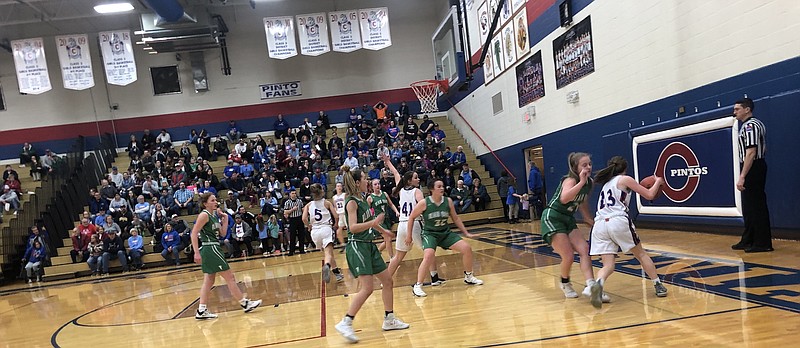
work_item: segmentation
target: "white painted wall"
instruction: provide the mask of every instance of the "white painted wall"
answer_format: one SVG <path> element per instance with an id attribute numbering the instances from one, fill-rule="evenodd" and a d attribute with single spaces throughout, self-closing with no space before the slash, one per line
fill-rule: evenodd
<path id="1" fill-rule="evenodd" d="M 214 12 L 222 14 L 229 28 L 228 43 L 233 76 L 222 76 L 219 50 L 206 50 L 206 67 L 211 91 L 195 94 L 192 83 L 190 62 L 186 53 L 182 62 L 177 62 L 174 54 L 147 55 L 137 45 L 136 56 L 139 81 L 125 87 L 111 86 L 106 90 L 96 37 L 96 33 L 90 34 L 96 87 L 88 91 L 70 91 L 63 89 L 53 37 L 44 37 L 45 47 L 53 90 L 38 96 L 19 96 L 12 58 L 8 52 L 0 52 L 0 83 L 3 87 L 8 110 L 0 113 L 4 130 L 17 129 L 103 120 L 127 118 L 264 103 L 260 98 L 258 84 L 301 80 L 303 97 L 277 99 L 269 102 L 276 102 L 402 88 L 407 88 L 412 81 L 430 78 L 434 74 L 430 37 L 439 21 L 440 5 L 433 6 L 429 0 L 339 0 L 334 2 L 328 1 L 304 1 L 260 2 L 255 11 L 245 6 L 220 7 Z M 330 52 L 317 57 L 298 56 L 282 61 L 268 58 L 262 17 L 275 16 L 388 6 L 393 46 L 379 51 L 360 50 L 352 53 Z M 154 97 L 149 74 L 149 67 L 179 64 L 183 94 Z M 112 116 L 108 102 L 120 105 Z M 220 121 L 228 119 L 221 115 Z"/>
<path id="2" fill-rule="evenodd" d="M 576 24 L 591 14 L 595 63 L 595 72 L 559 90 L 555 86 L 552 41 L 566 30 L 560 27 L 533 47 L 531 52 L 542 51 L 546 96 L 531 104 L 536 107 L 536 116 L 530 124 L 521 121 L 525 110 L 518 107 L 514 67 L 510 68 L 487 86 L 480 87 L 456 106 L 493 150 L 500 149 L 536 137 L 624 110 L 800 55 L 800 36 L 795 35 L 800 28 L 800 6 L 793 0 L 737 1 L 653 1 L 617 0 L 613 1 L 594 1 L 574 17 Z M 479 155 L 489 152 L 451 109 L 448 116 Z M 504 101 L 504 112 L 492 117 L 491 96 L 502 90 Z M 580 103 L 568 104 L 565 95 L 571 91 L 579 91 Z"/>

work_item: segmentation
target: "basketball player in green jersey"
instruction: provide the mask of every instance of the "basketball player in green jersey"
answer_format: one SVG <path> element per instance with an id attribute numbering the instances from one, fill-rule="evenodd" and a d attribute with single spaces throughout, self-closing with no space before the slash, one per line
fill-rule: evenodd
<path id="1" fill-rule="evenodd" d="M 589 247 L 587 242 L 580 233 L 573 233 L 577 226 L 574 214 L 576 209 L 580 209 L 584 222 L 592 227 L 595 223 L 589 209 L 587 199 L 591 191 L 592 185 L 591 173 L 592 167 L 591 159 L 589 154 L 579 152 L 568 155 L 569 173 L 563 177 L 555 193 L 542 213 L 541 222 L 542 238 L 561 256 L 560 269 L 561 282 L 560 287 L 567 298 L 574 298 L 578 297 L 570 282 L 570 272 L 574 257 L 574 253 L 578 252 L 580 260 L 580 268 L 587 282 L 587 286 L 584 292 L 586 296 L 590 296 L 590 288 L 595 283 L 589 252 Z M 603 300 L 608 300 L 606 295 Z"/>
<path id="2" fill-rule="evenodd" d="M 393 280 L 387 269 L 386 264 L 373 241 L 376 236 L 375 228 L 383 222 L 384 214 L 376 216 L 372 214 L 369 204 L 364 197 L 370 180 L 359 170 L 350 170 L 349 166 L 345 165 L 341 168 L 344 173 L 344 186 L 346 194 L 345 205 L 345 216 L 348 233 L 348 242 L 346 246 L 346 257 L 351 274 L 360 281 L 360 290 L 353 296 L 346 315 L 335 327 L 338 332 L 350 342 L 357 342 L 358 340 L 352 325 L 355 316 L 372 293 L 374 288 L 373 277 L 377 277 L 382 285 L 382 296 L 385 312 L 384 322 L 382 326 L 382 330 L 393 330 L 406 329 L 410 326 L 394 316 L 393 310 Z M 383 238 L 392 238 L 385 234 Z"/>
<path id="3" fill-rule="evenodd" d="M 375 215 L 385 214 L 387 206 L 391 207 L 397 217 L 400 213 L 394 204 L 388 197 L 386 193 L 381 191 L 380 180 L 374 178 L 371 183 L 372 193 L 368 196 L 367 201 L 374 210 Z M 375 228 L 379 229 L 383 229 L 380 233 L 385 236 L 387 235 L 393 237 L 386 238 L 384 242 L 379 245 L 378 249 L 383 252 L 384 248 L 388 249 L 390 260 L 394 255 L 394 249 L 392 246 L 392 239 L 395 235 L 391 231 L 392 222 L 388 218 L 384 218 L 383 222 Z"/>
<path id="4" fill-rule="evenodd" d="M 208 297 L 215 280 L 216 273 L 219 273 L 226 282 L 231 295 L 238 300 L 245 313 L 249 313 L 261 304 L 261 300 L 251 300 L 244 296 L 237 285 L 234 275 L 224 257 L 219 244 L 220 231 L 227 231 L 228 221 L 228 215 L 218 208 L 218 204 L 215 195 L 209 191 L 199 196 L 199 201 L 204 210 L 198 216 L 191 233 L 191 239 L 193 250 L 200 250 L 194 254 L 194 263 L 199 263 L 204 274 L 203 284 L 201 290 L 198 309 L 195 315 L 195 319 L 210 319 L 217 318 L 216 314 L 211 313 L 207 308 Z"/>
<path id="5" fill-rule="evenodd" d="M 422 216 L 423 225 L 421 234 L 424 257 L 419 267 L 417 281 L 412 288 L 412 293 L 420 298 L 428 295 L 422 290 L 422 283 L 427 275 L 430 264 L 435 261 L 435 251 L 437 247 L 454 250 L 462 254 L 462 262 L 464 269 L 464 283 L 471 285 L 482 285 L 483 281 L 473 276 L 473 256 L 471 246 L 455 233 L 450 230 L 448 220 L 451 216 L 459 230 L 467 237 L 475 237 L 465 227 L 461 219 L 457 214 L 452 200 L 444 195 L 444 183 L 440 180 L 436 180 L 428 186 L 431 195 L 422 201 L 418 202 L 412 211 L 408 221 L 408 231 L 412 231 L 414 222 L 417 217 Z M 409 232 L 404 242 L 409 246 L 412 242 L 412 236 Z"/>

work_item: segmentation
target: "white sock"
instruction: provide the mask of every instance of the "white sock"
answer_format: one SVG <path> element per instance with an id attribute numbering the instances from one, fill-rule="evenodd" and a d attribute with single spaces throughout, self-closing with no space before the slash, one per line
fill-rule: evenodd
<path id="1" fill-rule="evenodd" d="M 652 281 L 655 285 L 656 284 L 661 282 L 660 278 L 656 277 L 658 278 L 652 279 Z"/>
<path id="2" fill-rule="evenodd" d="M 422 284 L 422 283 L 417 282 L 416 284 L 415 282 L 415 286 L 420 286 L 421 288 Z"/>
<path id="3" fill-rule="evenodd" d="M 472 272 L 466 272 L 465 270 L 464 274 L 465 272 L 465 276 L 467 276 L 467 277 L 472 275 L 474 273 Z"/>
<path id="4" fill-rule="evenodd" d="M 249 300 L 247 298 L 243 298 L 239 301 L 240 305 L 245 306 Z"/>
<path id="5" fill-rule="evenodd" d="M 207 310 L 207 308 L 206 304 L 200 304 L 198 308 L 199 313 L 200 312 L 203 312 Z"/>
<path id="6" fill-rule="evenodd" d="M 587 286 L 591 286 L 596 282 L 595 279 L 587 279 L 586 282 Z"/>

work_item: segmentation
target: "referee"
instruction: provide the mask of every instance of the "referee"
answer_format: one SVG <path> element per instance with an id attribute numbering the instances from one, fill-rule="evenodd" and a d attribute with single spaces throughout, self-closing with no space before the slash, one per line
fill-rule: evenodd
<path id="1" fill-rule="evenodd" d="M 288 219 L 290 238 L 290 243 L 289 256 L 294 255 L 299 235 L 301 241 L 299 254 L 305 253 L 304 249 L 307 242 L 305 236 L 306 236 L 304 224 L 302 220 L 302 210 L 304 205 L 302 200 L 297 197 L 297 193 L 295 189 L 291 189 L 289 197 L 284 204 L 284 216 Z"/>
<path id="2" fill-rule="evenodd" d="M 771 239 L 771 230 L 765 190 L 767 167 L 765 160 L 766 142 L 766 130 L 764 124 L 753 116 L 754 104 L 750 98 L 743 98 L 735 102 L 733 113 L 736 119 L 742 123 L 739 132 L 738 148 L 740 160 L 740 174 L 736 186 L 738 190 L 742 192 L 742 210 L 745 228 L 740 241 L 731 247 L 735 250 L 743 250 L 748 253 L 755 252 L 768 252 L 773 251 Z"/>

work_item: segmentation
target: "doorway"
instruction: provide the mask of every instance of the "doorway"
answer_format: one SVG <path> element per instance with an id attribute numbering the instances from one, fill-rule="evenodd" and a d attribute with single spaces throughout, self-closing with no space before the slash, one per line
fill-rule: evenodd
<path id="1" fill-rule="evenodd" d="M 526 191 L 529 195 L 531 218 L 537 218 L 541 216 L 541 213 L 547 200 L 546 193 L 547 193 L 545 179 L 543 174 L 544 162 L 542 145 L 538 145 L 525 149 L 524 152 L 526 167 Z M 531 170 L 534 165 L 539 169 L 539 176 L 541 179 L 541 190 L 535 194 L 531 189 L 531 185 L 528 184 L 531 174 Z"/>

